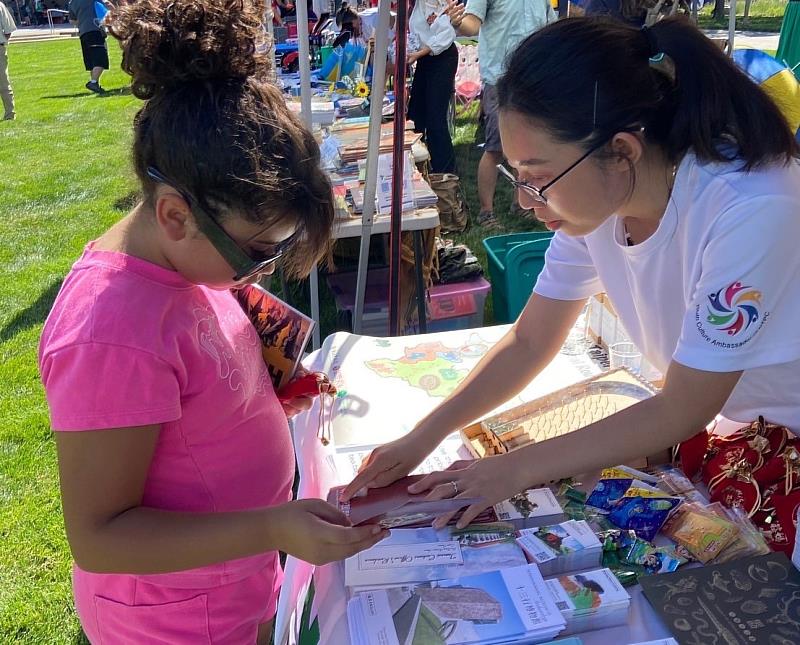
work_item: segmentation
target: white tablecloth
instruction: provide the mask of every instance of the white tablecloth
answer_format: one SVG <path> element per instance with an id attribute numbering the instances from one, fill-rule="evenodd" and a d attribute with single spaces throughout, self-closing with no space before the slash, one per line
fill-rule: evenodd
<path id="1" fill-rule="evenodd" d="M 333 443 L 324 447 L 318 439 L 319 417 L 318 403 L 307 413 L 294 420 L 294 436 L 300 474 L 299 498 L 325 497 L 331 487 L 349 481 L 349 474 L 337 472 L 333 456 L 337 449 L 374 446 L 394 439 L 409 431 L 414 423 L 441 402 L 448 392 L 507 330 L 508 326 L 397 338 L 381 339 L 337 333 L 327 339 L 321 348 L 304 362 L 306 368 L 325 371 L 346 395 L 337 401 L 333 427 Z M 315 595 L 310 618 L 318 617 L 321 645 L 344 645 L 350 642 L 347 628 L 346 603 L 342 563 L 336 563 L 317 568 L 289 557 L 276 620 L 276 643 L 296 643 L 299 618 L 313 572 Z M 652 610 L 638 587 L 630 589 L 632 600 L 628 624 L 622 627 L 579 634 L 585 645 L 622 645 L 668 637 L 669 633 Z M 574 338 L 567 354 L 561 353 L 520 395 L 500 407 L 509 407 L 534 399 L 598 373 L 600 368 L 584 353 L 576 352 Z M 428 377 L 443 373 L 456 378 L 445 384 Z"/>

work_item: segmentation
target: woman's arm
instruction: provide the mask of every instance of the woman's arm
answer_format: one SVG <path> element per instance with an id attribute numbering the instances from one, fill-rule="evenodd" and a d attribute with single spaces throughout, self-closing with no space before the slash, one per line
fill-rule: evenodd
<path id="1" fill-rule="evenodd" d="M 101 573 L 151 574 L 185 570 L 279 549 L 316 564 L 347 557 L 373 544 L 383 537 L 381 529 L 375 526 L 351 528 L 345 515 L 320 500 L 305 500 L 274 507 L 227 513 L 196 513 L 165 511 L 141 506 L 146 478 L 161 426 L 152 426 L 77 432 L 56 432 L 63 505 L 67 536 L 76 562 L 84 570 Z"/>
<path id="2" fill-rule="evenodd" d="M 527 446 L 503 455 L 475 461 L 460 469 L 431 474 L 413 486 L 411 492 L 416 493 L 431 489 L 431 499 L 451 498 L 454 488 L 450 482 L 454 481 L 462 497 L 481 497 L 484 501 L 468 508 L 458 523 L 460 527 L 467 524 L 489 506 L 535 485 L 627 462 L 671 447 L 689 438 L 702 429 L 723 407 L 743 372 L 720 373 L 697 370 L 673 362 L 668 369 L 664 388 L 658 395 L 581 429 L 563 436 Z M 448 518 L 442 517 L 437 525 L 443 525 Z"/>
<path id="3" fill-rule="evenodd" d="M 343 498 L 348 499 L 362 488 L 385 486 L 410 472 L 450 433 L 485 415 L 520 392 L 556 355 L 585 302 L 556 300 L 533 294 L 519 318 L 506 335 L 490 350 L 444 402 L 418 423 L 412 432 L 398 440 L 374 450 L 360 473 L 343 491 Z"/>

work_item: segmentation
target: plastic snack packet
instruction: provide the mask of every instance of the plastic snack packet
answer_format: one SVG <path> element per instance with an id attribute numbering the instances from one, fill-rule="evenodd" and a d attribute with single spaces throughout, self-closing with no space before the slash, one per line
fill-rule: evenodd
<path id="1" fill-rule="evenodd" d="M 715 558 L 730 544 L 734 541 L 739 533 L 738 529 L 733 523 L 714 514 L 697 505 L 687 504 L 677 510 L 664 527 L 663 532 L 674 541 L 683 546 L 699 561 L 704 564 L 709 562 Z"/>
<path id="2" fill-rule="evenodd" d="M 620 528 L 633 530 L 637 536 L 651 542 L 665 523 L 670 513 L 681 504 L 682 499 L 671 497 L 659 498 L 623 497 L 609 514 L 609 520 Z"/>

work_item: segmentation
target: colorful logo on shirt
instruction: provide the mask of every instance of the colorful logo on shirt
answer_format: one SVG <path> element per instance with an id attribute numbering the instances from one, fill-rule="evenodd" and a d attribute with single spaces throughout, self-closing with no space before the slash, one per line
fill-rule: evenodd
<path id="1" fill-rule="evenodd" d="M 724 332 L 731 336 L 736 336 L 745 331 L 761 318 L 761 292 L 743 284 L 738 281 L 708 296 L 709 304 L 707 308 L 708 315 L 707 320 L 716 330 Z"/>

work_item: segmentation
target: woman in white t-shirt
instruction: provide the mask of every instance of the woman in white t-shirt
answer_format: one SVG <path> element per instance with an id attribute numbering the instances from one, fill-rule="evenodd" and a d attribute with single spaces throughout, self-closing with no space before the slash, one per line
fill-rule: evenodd
<path id="1" fill-rule="evenodd" d="M 456 34 L 448 16 L 445 12 L 449 4 L 447 0 L 417 0 L 409 21 L 409 53 L 407 59 L 410 64 L 416 63 L 407 116 L 414 121 L 416 131 L 423 134 L 431 156 L 431 170 L 436 173 L 456 173 L 455 155 L 448 122 L 448 112 L 454 92 L 456 74 L 458 66 L 458 52 L 454 43 Z M 412 51 L 412 43 L 416 46 Z"/>
<path id="2" fill-rule="evenodd" d="M 644 30 L 595 19 L 574 18 L 552 24 L 528 38 L 510 58 L 505 75 L 498 84 L 501 135 L 506 158 L 519 172 L 520 205 L 536 209 L 537 217 L 555 233 L 533 295 L 514 326 L 449 397 L 406 436 L 373 452 L 365 468 L 346 490 L 348 497 L 365 486 L 383 486 L 410 472 L 447 435 L 517 394 L 555 356 L 589 295 L 606 290 L 632 340 L 666 377 L 662 391 L 656 396 L 569 435 L 427 476 L 412 492 L 431 490 L 431 497 L 481 497 L 458 521 L 463 526 L 489 505 L 537 483 L 613 465 L 658 452 L 691 437 L 719 413 L 736 422 L 751 422 L 761 415 L 800 434 L 800 172 L 797 144 L 776 105 L 711 42 L 687 21 L 670 18 Z"/>

